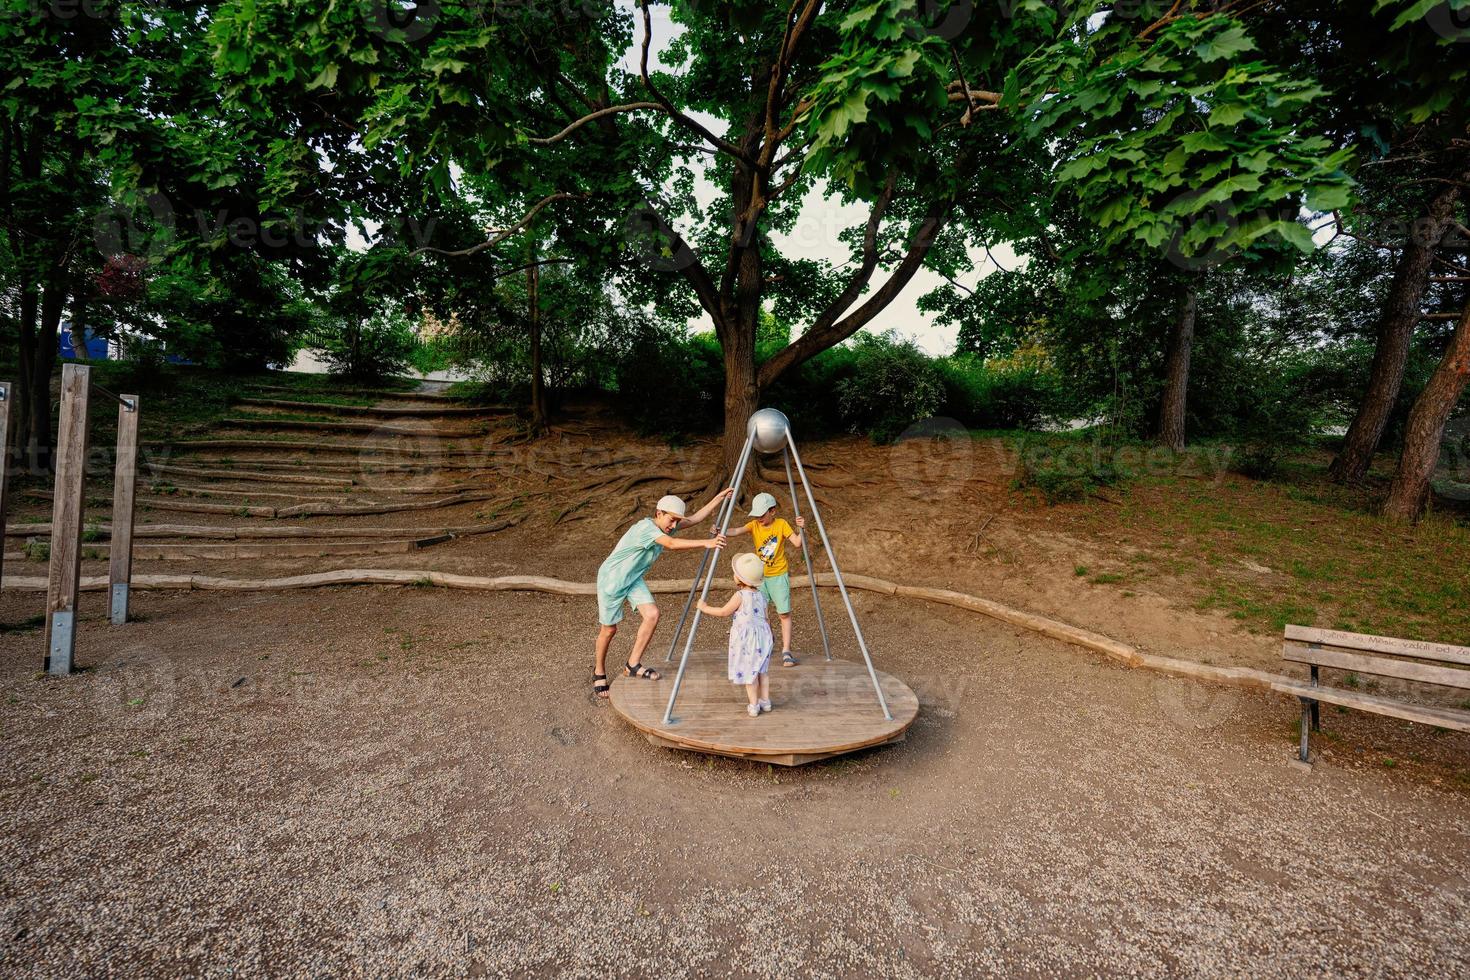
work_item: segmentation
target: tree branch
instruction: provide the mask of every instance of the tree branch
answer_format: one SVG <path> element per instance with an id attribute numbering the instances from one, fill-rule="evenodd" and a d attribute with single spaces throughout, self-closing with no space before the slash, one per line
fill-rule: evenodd
<path id="1" fill-rule="evenodd" d="M 504 229 L 496 230 L 488 240 L 466 249 L 452 251 L 426 246 L 410 251 L 410 258 L 425 253 L 432 253 L 454 257 L 468 257 L 493 247 L 511 237 L 528 226 L 538 213 L 548 205 L 559 200 L 587 198 L 587 193 L 558 192 L 545 197 L 529 210 L 516 224 Z"/>
<path id="2" fill-rule="evenodd" d="M 927 214 L 903 259 L 884 285 L 865 303 L 845 319 L 837 320 L 861 296 L 878 264 L 877 230 L 895 192 L 897 174 L 891 171 L 883 191 L 870 214 L 864 237 L 863 262 L 841 294 L 824 310 L 804 333 L 760 366 L 757 381 L 763 387 L 775 381 L 785 371 L 845 339 L 878 314 L 903 288 L 922 264 L 945 221 L 952 205 L 949 201 L 936 203 Z"/>
<path id="3" fill-rule="evenodd" d="M 645 87 L 670 116 L 708 141 L 714 146 L 750 166 L 754 166 L 754 162 L 737 146 L 717 136 L 697 121 L 677 109 L 652 83 L 648 69 L 648 59 L 651 36 L 651 18 L 647 0 L 639 0 L 644 29 L 644 35 L 641 48 L 640 71 Z"/>
<path id="4" fill-rule="evenodd" d="M 544 138 L 532 138 L 527 141 L 533 145 L 550 145 L 560 141 L 585 124 L 612 114 L 650 109 L 663 111 L 664 107 L 659 102 L 637 102 L 603 108 L 585 115 L 571 123 L 553 136 Z"/>

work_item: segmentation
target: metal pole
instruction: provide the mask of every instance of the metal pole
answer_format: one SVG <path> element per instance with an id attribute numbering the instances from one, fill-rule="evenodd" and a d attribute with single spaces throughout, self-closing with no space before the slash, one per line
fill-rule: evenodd
<path id="1" fill-rule="evenodd" d="M 815 580 L 816 573 L 808 549 L 807 535 L 802 533 L 802 552 L 808 573 L 815 611 L 826 660 L 831 661 L 830 645 L 818 596 L 817 584 Z M 801 514 L 792 471 L 789 452 L 784 449 L 782 453 L 795 517 L 799 518 Z"/>
<path id="2" fill-rule="evenodd" d="M 676 648 L 694 601 L 695 594 L 704 575 L 706 567 L 710 557 L 710 550 L 705 550 L 702 555 L 698 571 L 692 582 L 681 616 L 674 632 L 666 658 L 666 662 L 671 662 Z M 716 526 L 722 526 L 726 520 L 725 515 L 726 509 L 731 506 L 734 497 L 733 493 L 727 500 L 723 501 L 716 517 Z"/>
<path id="3" fill-rule="evenodd" d="M 696 607 L 669 700 L 662 721 L 666 725 L 672 723 L 672 713 L 684 677 L 702 613 Z M 725 534 L 749 459 L 752 454 L 754 437 L 752 433 L 747 439 L 740 457 L 732 487 L 734 491 L 730 498 L 730 505 L 725 514 L 718 533 Z M 699 601 L 703 602 L 707 596 L 717 568 L 720 549 L 709 549 L 712 557 L 700 594 Z"/>
<path id="4" fill-rule="evenodd" d="M 826 533 L 813 493 L 809 484 L 793 437 L 788 428 L 787 435 L 788 447 L 808 500 L 824 546 L 827 552 L 840 593 L 850 618 L 858 644 L 863 656 L 880 705 L 887 720 L 893 720 L 862 633 L 829 539 Z"/>

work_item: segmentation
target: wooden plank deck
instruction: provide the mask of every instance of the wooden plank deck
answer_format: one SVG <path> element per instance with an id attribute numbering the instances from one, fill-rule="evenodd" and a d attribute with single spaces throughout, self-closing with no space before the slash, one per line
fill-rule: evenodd
<path id="1" fill-rule="evenodd" d="M 773 710 L 754 719 L 747 714 L 744 688 L 727 682 L 724 651 L 693 652 L 670 726 L 661 723 L 678 663 L 664 664 L 661 656 L 645 660 L 665 673 L 664 680 L 653 682 L 616 676 L 611 691 L 612 707 L 655 745 L 792 766 L 902 740 L 918 713 L 918 696 L 901 680 L 879 671 L 879 678 L 894 718 L 890 722 L 883 717 L 864 664 L 839 658 L 829 662 L 809 651 L 798 668 L 782 668 L 777 658 L 770 670 Z"/>

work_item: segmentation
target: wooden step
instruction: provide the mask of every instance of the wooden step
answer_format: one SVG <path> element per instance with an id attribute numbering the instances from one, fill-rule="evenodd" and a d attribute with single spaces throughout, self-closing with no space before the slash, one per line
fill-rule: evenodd
<path id="1" fill-rule="evenodd" d="M 333 414 L 384 417 L 421 417 L 425 418 L 503 415 L 514 411 L 508 406 L 493 405 L 479 406 L 411 407 L 403 408 L 345 405 L 326 403 L 293 401 L 279 399 L 242 397 L 237 399 L 235 403 L 246 406 L 319 412 L 325 414 Z"/>
<path id="2" fill-rule="evenodd" d="M 406 553 L 453 540 L 455 536 L 446 534 L 417 539 L 409 538 L 374 541 L 304 541 L 225 543 L 182 543 L 134 542 L 133 557 L 135 561 L 161 561 L 302 558 L 349 555 L 394 554 Z M 95 551 L 105 556 L 110 553 L 110 544 L 86 544 L 82 552 Z M 27 560 L 24 552 L 5 554 L 6 562 Z"/>
<path id="3" fill-rule="evenodd" d="M 369 422 L 353 422 L 313 421 L 289 419 L 275 419 L 265 416 L 222 418 L 217 424 L 222 428 L 267 429 L 282 429 L 295 431 L 358 432 L 375 434 L 380 436 L 391 435 L 411 436 L 419 438 L 448 440 L 453 439 L 475 438 L 485 435 L 485 430 L 446 432 L 430 429 L 414 429 Z"/>
<path id="4" fill-rule="evenodd" d="M 388 456 L 432 461 L 437 459 L 470 458 L 498 455 L 509 455 L 515 452 L 514 448 L 490 446 L 472 449 L 413 449 L 393 444 L 359 443 L 306 442 L 282 440 L 213 438 L 146 443 L 146 448 L 155 453 L 166 450 L 191 452 L 202 449 L 227 450 L 254 450 L 274 452 L 344 454 L 381 453 Z M 445 442 L 463 441 L 457 438 L 435 436 Z"/>
<path id="5" fill-rule="evenodd" d="M 442 401 L 452 403 L 461 403 L 460 399 L 442 394 L 415 390 L 379 389 L 356 387 L 335 387 L 317 390 L 288 386 L 256 385 L 249 390 L 255 391 L 288 393 L 298 395 L 320 394 L 346 396 L 369 397 L 386 400 Z"/>
<path id="6" fill-rule="evenodd" d="M 414 528 L 396 527 L 367 527 L 333 528 L 294 526 L 242 526 L 238 527 L 161 524 L 137 524 L 134 530 L 134 538 L 176 538 L 228 540 L 411 537 L 418 539 L 443 536 L 462 537 L 493 533 L 518 525 L 525 519 L 525 515 L 516 515 L 485 524 L 452 526 L 446 525 Z M 50 524 L 12 524 L 5 526 L 6 537 L 45 537 L 50 535 Z M 97 528 L 103 536 L 110 536 L 111 524 L 99 524 Z"/>
<path id="7" fill-rule="evenodd" d="M 208 479 L 226 479 L 238 482 L 264 482 L 340 488 L 354 487 L 356 481 L 349 477 L 314 476 L 273 472 L 256 472 L 223 468 L 218 469 L 187 467 L 169 464 L 152 464 L 146 467 L 148 475 L 160 473 L 173 474 Z"/>

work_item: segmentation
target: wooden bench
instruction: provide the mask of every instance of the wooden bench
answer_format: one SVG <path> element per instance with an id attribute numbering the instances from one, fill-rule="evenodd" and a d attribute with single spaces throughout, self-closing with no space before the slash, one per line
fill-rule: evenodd
<path id="1" fill-rule="evenodd" d="M 1283 659 L 1310 666 L 1310 682 L 1274 682 L 1271 689 L 1299 697 L 1302 708 L 1299 759 L 1309 763 L 1309 729 L 1320 730 L 1318 704 L 1326 702 L 1446 729 L 1470 732 L 1470 711 L 1420 705 L 1395 698 L 1367 694 L 1354 690 L 1319 686 L 1319 669 L 1325 667 L 1354 673 L 1394 678 L 1462 690 L 1470 690 L 1470 648 L 1429 642 L 1375 636 L 1292 625 L 1286 625 Z"/>

